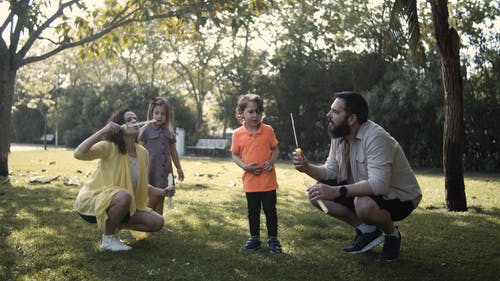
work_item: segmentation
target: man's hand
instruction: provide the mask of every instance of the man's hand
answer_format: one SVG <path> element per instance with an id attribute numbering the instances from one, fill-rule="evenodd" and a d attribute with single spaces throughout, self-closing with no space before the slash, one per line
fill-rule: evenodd
<path id="1" fill-rule="evenodd" d="M 309 162 L 302 153 L 298 153 L 294 151 L 292 155 L 293 155 L 292 160 L 294 165 L 296 169 L 297 170 L 304 173 L 308 171 L 309 169 Z"/>
<path id="2" fill-rule="evenodd" d="M 316 183 L 307 189 L 308 194 L 309 198 L 311 201 L 322 200 L 333 200 L 339 197 L 339 193 L 336 189 L 336 187 L 332 187 L 332 186 L 321 183 Z"/>

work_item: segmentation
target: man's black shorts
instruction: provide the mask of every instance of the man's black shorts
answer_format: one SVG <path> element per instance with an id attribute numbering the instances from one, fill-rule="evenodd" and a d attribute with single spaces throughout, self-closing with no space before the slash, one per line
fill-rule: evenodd
<path id="1" fill-rule="evenodd" d="M 390 214 L 393 221 L 398 221 L 402 220 L 408 216 L 415 208 L 411 200 L 407 201 L 401 201 L 398 199 L 386 199 L 381 196 L 372 195 L 367 197 L 369 197 L 373 199 L 381 209 L 387 210 Z M 345 206 L 355 213 L 354 198 L 338 198 L 333 201 Z M 336 180 L 329 180 L 322 183 L 334 186 L 338 186 Z"/>

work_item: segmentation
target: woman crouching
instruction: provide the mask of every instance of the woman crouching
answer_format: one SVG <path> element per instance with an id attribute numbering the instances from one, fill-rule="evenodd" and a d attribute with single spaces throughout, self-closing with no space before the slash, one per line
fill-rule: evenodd
<path id="1" fill-rule="evenodd" d="M 77 159 L 87 161 L 98 159 L 98 165 L 90 179 L 81 189 L 74 204 L 74 208 L 83 219 L 90 223 L 97 223 L 98 228 L 102 230 L 102 249 L 108 251 L 126 251 L 132 248 L 119 239 L 117 235 L 120 229 L 147 232 L 158 232 L 163 228 L 164 220 L 162 216 L 147 207 L 148 196 L 165 196 L 164 190 L 148 185 L 147 169 L 148 153 L 146 149 L 137 143 L 137 137 L 139 133 L 139 128 L 134 126 L 137 122 L 137 117 L 135 113 L 127 109 L 123 109 L 114 113 L 104 127 L 86 139 L 76 148 L 73 156 Z"/>

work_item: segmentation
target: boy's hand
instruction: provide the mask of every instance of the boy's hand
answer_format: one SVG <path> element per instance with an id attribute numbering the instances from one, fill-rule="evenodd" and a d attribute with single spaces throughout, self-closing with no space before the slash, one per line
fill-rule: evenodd
<path id="1" fill-rule="evenodd" d="M 270 160 L 265 161 L 262 166 L 263 170 L 270 171 L 274 168 L 274 160 L 273 162 L 270 158 Z"/>
<path id="2" fill-rule="evenodd" d="M 263 169 L 262 167 L 257 166 L 257 164 L 258 163 L 254 162 L 247 165 L 246 165 L 245 169 L 246 171 L 255 175 L 260 175 L 262 173 Z"/>

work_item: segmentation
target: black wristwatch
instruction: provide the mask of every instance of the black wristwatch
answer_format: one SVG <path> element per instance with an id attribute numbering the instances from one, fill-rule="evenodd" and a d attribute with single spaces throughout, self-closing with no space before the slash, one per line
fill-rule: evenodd
<path id="1" fill-rule="evenodd" d="M 347 194 L 347 190 L 348 191 L 345 185 L 342 185 L 339 190 L 340 196 L 342 198 L 346 198 Z"/>

